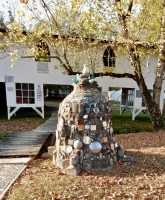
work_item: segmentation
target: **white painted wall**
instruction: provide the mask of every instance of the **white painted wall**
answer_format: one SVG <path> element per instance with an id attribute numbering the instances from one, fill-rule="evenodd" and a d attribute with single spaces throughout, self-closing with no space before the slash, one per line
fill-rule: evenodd
<path id="1" fill-rule="evenodd" d="M 57 66 L 59 64 L 56 59 L 51 58 L 51 62 L 48 63 L 48 73 L 38 73 L 37 68 L 38 62 L 34 61 L 32 58 L 18 59 L 15 67 L 11 68 L 12 63 L 11 62 L 11 57 L 6 55 L 8 54 L 1 50 L 0 55 L 0 82 L 5 82 L 5 76 L 14 76 L 14 83 L 18 83 L 51 84 L 55 84 L 72 85 L 72 78 L 75 78 L 75 76 L 62 75 L 62 70 L 58 69 L 54 69 L 54 66 Z M 102 77 L 104 78 L 98 77 L 100 78 L 95 78 L 101 88 L 103 93 L 107 92 L 108 97 L 108 87 L 117 87 L 130 88 L 134 88 L 138 89 L 136 82 L 131 79 L 127 78 L 120 78 Z M 143 67 L 143 71 L 148 89 L 152 89 L 154 83 L 155 75 L 154 71 L 157 64 L 157 58 L 153 56 L 147 57 L 142 63 Z M 116 66 L 113 72 L 120 72 L 118 73 L 129 72 L 133 72 L 130 61 L 123 55 L 116 56 Z M 96 65 L 101 67 L 99 71 L 102 71 L 103 67 L 102 57 L 104 50 L 103 48 L 100 48 L 98 54 L 98 47 L 96 54 L 97 56 L 96 61 Z M 14 100 L 13 102 L 10 98 L 12 95 L 14 99 L 14 93 L 7 93 L 7 105 L 14 105 Z M 165 82 L 163 82 L 162 89 L 161 98 L 162 98 L 160 103 L 162 108 L 163 104 L 163 98 L 165 87 Z M 79 68 L 82 69 L 83 62 L 87 62 L 84 56 L 81 60 Z M 22 52 L 27 50 L 24 48 L 20 47 L 19 53 L 22 54 Z M 137 105 L 140 105 L 139 100 L 136 101 Z M 4 43 L 4 41 L 0 39 L 0 43 Z M 1 58 L 6 57 L 3 59 Z M 148 66 L 148 68 L 145 67 Z M 44 104 L 40 105 L 41 106 Z"/>
<path id="2" fill-rule="evenodd" d="M 7 101 L 7 106 L 14 107 L 16 107 L 16 96 L 15 87 L 15 83 L 13 82 L 8 82 L 10 83 L 6 83 L 5 87 L 6 86 Z"/>
<path id="3" fill-rule="evenodd" d="M 32 58 L 18 59 L 15 67 L 11 68 L 12 63 L 11 62 L 11 57 L 9 56 L 3 59 L 0 59 L 0 67 L 1 71 L 0 76 L 0 82 L 4 82 L 5 81 L 4 77 L 7 75 L 8 76 L 14 76 L 14 82 L 38 83 L 49 84 L 61 84 L 68 85 L 72 84 L 72 81 L 71 81 L 74 76 L 63 75 L 62 70 L 58 69 L 54 69 L 55 64 L 57 67 L 58 63 L 56 59 L 51 59 L 51 62 L 48 63 L 49 72 L 47 73 L 38 73 L 37 70 L 37 66 L 38 62 L 34 61 Z M 121 87 L 138 88 L 136 82 L 131 79 L 127 78 L 122 78 L 100 77 L 95 80 L 99 82 L 97 83 L 102 87 L 102 91 L 108 91 L 108 87 Z M 150 56 L 149 63 L 149 71 L 147 72 L 146 66 L 147 62 L 146 58 L 142 63 L 144 67 L 143 66 L 143 71 L 148 88 L 151 89 L 153 85 L 155 77 L 155 75 L 154 70 L 157 63 L 157 58 L 153 56 Z M 132 71 L 130 62 L 124 55 L 120 55 L 116 57 L 116 66 L 114 70 L 114 72 L 124 73 L 125 72 L 134 72 Z M 101 70 L 103 69 L 102 56 L 104 51 L 105 50 L 101 49 L 101 53 L 99 53 L 99 57 L 97 59 L 97 63 Z M 6 53 L 0 52 L 0 58 L 4 57 Z M 26 51 L 26 49 L 24 48 L 20 48 L 20 53 L 22 53 L 22 51 Z M 165 84 L 163 81 L 163 88 Z M 1 39 L 0 43 L 2 43 Z M 80 66 L 81 70 L 82 66 Z"/>

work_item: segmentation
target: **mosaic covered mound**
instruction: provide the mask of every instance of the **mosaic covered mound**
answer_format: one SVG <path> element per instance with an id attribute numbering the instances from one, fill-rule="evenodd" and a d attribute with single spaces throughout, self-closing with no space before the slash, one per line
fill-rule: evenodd
<path id="1" fill-rule="evenodd" d="M 98 86 L 95 80 L 90 78 L 89 75 L 80 75 L 73 85 L 75 90 L 67 96 L 60 105 L 58 115 L 58 121 L 56 133 L 56 147 L 55 164 L 60 167 L 65 169 L 68 174 L 76 175 L 82 170 L 101 169 L 106 168 L 111 169 L 117 160 L 118 153 L 122 154 L 121 157 L 125 156 L 122 148 L 119 152 L 119 148 L 113 136 L 112 120 L 110 104 L 98 89 Z"/>

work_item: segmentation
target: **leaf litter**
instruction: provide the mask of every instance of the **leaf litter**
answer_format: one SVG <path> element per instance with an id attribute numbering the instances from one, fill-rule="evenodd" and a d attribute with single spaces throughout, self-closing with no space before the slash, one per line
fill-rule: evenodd
<path id="1" fill-rule="evenodd" d="M 161 200 L 165 199 L 165 148 L 164 144 L 165 140 L 165 132 L 151 133 L 135 133 L 120 135 L 115 135 L 116 141 L 124 146 L 125 154 L 134 157 L 134 165 L 129 165 L 119 161 L 115 163 L 114 167 L 111 171 L 103 170 L 98 170 L 84 171 L 78 176 L 67 176 L 64 171 L 63 171 L 52 164 L 52 159 L 43 159 L 39 158 L 31 162 L 10 189 L 5 198 L 7 200 L 20 200 L 24 199 L 47 200 L 69 199 L 102 200 L 107 200 L 111 199 L 118 200 Z"/>

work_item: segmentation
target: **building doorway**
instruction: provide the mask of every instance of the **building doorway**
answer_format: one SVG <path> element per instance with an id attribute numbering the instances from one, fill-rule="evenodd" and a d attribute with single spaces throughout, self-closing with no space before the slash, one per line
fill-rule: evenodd
<path id="1" fill-rule="evenodd" d="M 1 96 L 0 101 L 0 113 L 5 112 L 3 111 L 7 111 L 6 97 L 6 93 L 5 84 L 4 82 L 0 82 L 0 92 Z"/>
<path id="2" fill-rule="evenodd" d="M 60 85 L 48 84 L 44 84 L 44 100 L 47 101 L 61 101 L 69 94 L 73 91 L 73 86 L 69 85 Z"/>

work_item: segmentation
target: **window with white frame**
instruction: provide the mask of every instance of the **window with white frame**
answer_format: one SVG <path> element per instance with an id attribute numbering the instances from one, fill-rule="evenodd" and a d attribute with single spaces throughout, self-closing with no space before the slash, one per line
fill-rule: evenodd
<path id="1" fill-rule="evenodd" d="M 30 83 L 16 83 L 16 103 L 19 104 L 35 104 L 35 97 L 34 84 Z"/>
<path id="2" fill-rule="evenodd" d="M 122 88 L 122 105 L 131 106 L 133 106 L 134 102 L 134 89 L 124 88 Z"/>

